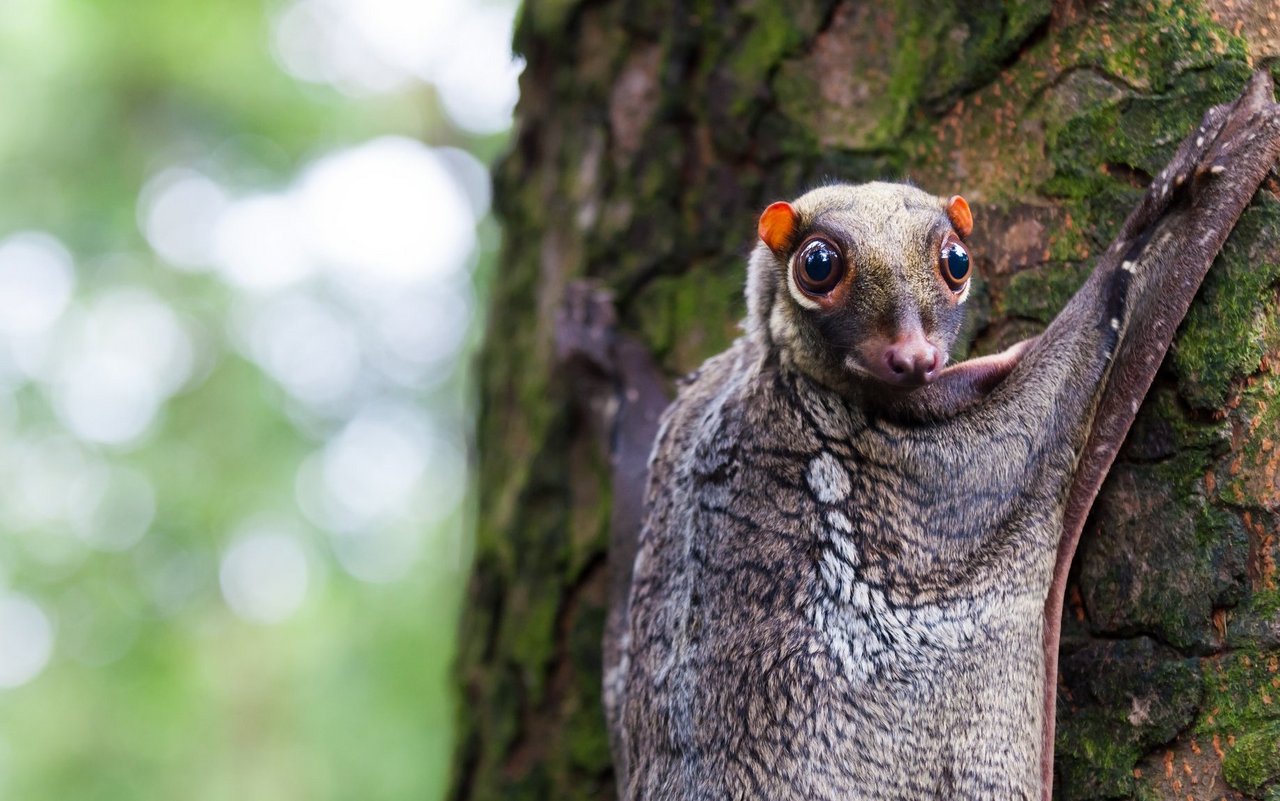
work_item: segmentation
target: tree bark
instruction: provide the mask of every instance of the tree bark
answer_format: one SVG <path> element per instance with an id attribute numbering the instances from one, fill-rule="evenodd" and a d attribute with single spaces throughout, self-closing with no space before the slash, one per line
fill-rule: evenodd
<path id="1" fill-rule="evenodd" d="M 971 353 L 993 352 L 1042 329 L 1074 291 L 1150 180 L 1207 107 L 1233 99 L 1254 68 L 1280 56 L 1280 2 L 965 2 L 961 0 L 890 4 L 826 0 L 694 0 L 670 4 L 634 0 L 544 1 L 526 6 L 516 41 L 526 58 L 517 139 L 495 177 L 506 242 L 492 279 L 490 323 L 481 363 L 479 536 L 470 605 L 462 627 L 460 743 L 454 799 L 608 799 L 615 795 L 600 700 L 600 641 L 607 588 L 608 468 L 553 361 L 553 321 L 569 280 L 591 276 L 615 291 L 622 328 L 647 344 L 674 378 L 731 342 L 743 313 L 744 265 L 761 208 L 825 180 L 909 179 L 938 195 L 961 193 L 973 204 L 980 284 L 969 304 Z M 1087 524 L 1068 592 L 1061 653 L 1056 798 L 1280 798 L 1280 272 L 1280 208 L 1273 181 L 1243 215 L 1182 327 Z"/>

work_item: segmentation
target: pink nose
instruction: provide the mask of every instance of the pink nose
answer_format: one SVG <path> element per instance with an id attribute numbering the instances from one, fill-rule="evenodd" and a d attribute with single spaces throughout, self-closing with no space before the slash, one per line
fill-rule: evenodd
<path id="1" fill-rule="evenodd" d="M 913 334 L 899 339 L 889 346 L 885 352 L 885 360 L 891 374 L 905 383 L 929 383 L 935 378 L 941 365 L 941 355 L 939 349 L 920 334 Z"/>

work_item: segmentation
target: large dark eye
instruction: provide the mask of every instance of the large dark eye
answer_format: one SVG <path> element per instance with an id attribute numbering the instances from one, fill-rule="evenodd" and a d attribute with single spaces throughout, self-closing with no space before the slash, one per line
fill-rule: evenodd
<path id="1" fill-rule="evenodd" d="M 940 269 L 944 279 L 954 292 L 963 288 L 970 276 L 971 268 L 969 255 L 963 245 L 958 242 L 951 241 L 944 244 L 940 256 Z"/>
<path id="2" fill-rule="evenodd" d="M 795 271 L 797 282 L 805 292 L 816 295 L 822 295 L 831 291 L 840 281 L 844 273 L 844 261 L 835 246 L 825 240 L 815 239 L 803 247 L 796 258 Z"/>

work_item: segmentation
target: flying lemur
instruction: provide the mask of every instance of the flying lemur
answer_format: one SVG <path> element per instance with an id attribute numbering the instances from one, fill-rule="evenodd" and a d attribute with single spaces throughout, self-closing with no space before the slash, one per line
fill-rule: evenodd
<path id="1" fill-rule="evenodd" d="M 1093 498 L 1209 265 L 1280 152 L 1280 113 L 1267 75 L 1258 73 L 1235 103 L 1210 109 L 1149 188 L 1090 277 L 1042 334 L 996 355 L 947 366 L 974 278 L 966 244 L 973 222 L 967 202 L 900 184 L 830 185 L 765 209 L 748 267 L 745 333 L 686 381 L 666 411 L 661 376 L 635 341 L 613 332 L 607 299 L 581 286 L 572 294 L 560 329 L 563 353 L 586 357 L 610 382 L 611 401 L 599 405 L 613 448 L 612 593 L 605 647 L 605 703 L 621 798 L 627 801 L 709 801 L 723 799 L 1049 799 L 1051 791 L 1054 699 L 1062 595 L 1071 556 Z"/>

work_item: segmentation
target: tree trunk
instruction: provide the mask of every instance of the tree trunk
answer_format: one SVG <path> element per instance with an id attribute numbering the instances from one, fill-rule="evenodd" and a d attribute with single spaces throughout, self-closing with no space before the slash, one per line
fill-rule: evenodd
<path id="1" fill-rule="evenodd" d="M 744 266 L 760 209 L 825 179 L 907 178 L 936 194 L 964 193 L 974 207 L 980 282 L 970 302 L 972 353 L 992 352 L 1043 328 L 1082 280 L 1150 179 L 1209 106 L 1233 99 L 1254 67 L 1280 55 L 1280 1 L 1070 3 L 944 0 L 890 4 L 828 0 L 542 1 L 526 7 L 516 43 L 527 59 L 517 139 L 497 175 L 497 202 L 506 225 L 505 246 L 492 280 L 491 314 L 481 379 L 479 542 L 459 672 L 465 688 L 455 799 L 609 799 L 615 794 L 599 696 L 610 487 L 607 466 L 553 364 L 553 320 L 568 280 L 592 276 L 615 291 L 622 327 L 647 343 L 673 378 L 730 343 L 743 316 Z M 1212 270 L 1095 505 L 1074 568 L 1064 624 L 1057 758 L 1058 798 L 1280 798 L 1280 593 L 1276 574 L 1280 512 L 1280 210 L 1272 185 L 1256 197 Z"/>

